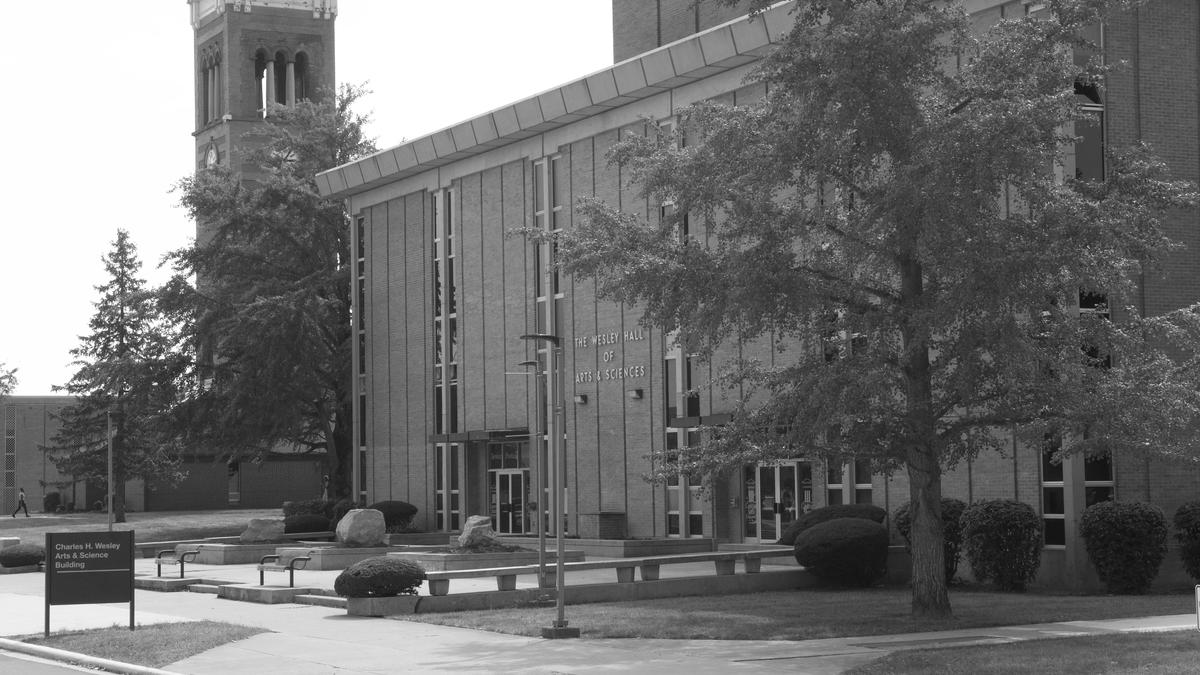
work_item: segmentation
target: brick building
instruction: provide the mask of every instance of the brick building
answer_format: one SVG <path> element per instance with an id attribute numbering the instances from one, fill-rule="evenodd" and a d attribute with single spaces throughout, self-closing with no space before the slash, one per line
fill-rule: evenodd
<path id="1" fill-rule="evenodd" d="M 644 481 L 650 450 L 684 446 L 697 426 L 723 422 L 738 394 L 709 386 L 715 367 L 681 355 L 659 331 L 639 326 L 640 310 L 595 299 L 592 283 L 555 276 L 545 262 L 551 253 L 505 233 L 518 228 L 571 228 L 577 198 L 596 197 L 653 220 L 665 205 L 648 203 L 603 156 L 622 131 L 641 131 L 647 118 L 668 122 L 681 107 L 708 98 L 738 106 L 761 98 L 762 86 L 743 83 L 755 63 L 791 25 L 786 7 L 776 7 L 749 21 L 733 10 L 682 0 L 614 0 L 614 66 L 319 175 L 321 192 L 345 198 L 353 218 L 356 319 L 355 371 L 361 487 L 369 499 L 403 499 L 418 506 L 426 528 L 453 530 L 470 514 L 490 513 L 501 533 L 532 533 L 537 489 L 544 471 L 538 448 L 550 410 L 537 375 L 546 368 L 548 342 L 521 337 L 548 333 L 561 339 L 567 530 L 580 536 L 709 538 L 722 542 L 771 542 L 799 511 L 828 503 L 871 502 L 891 511 L 909 499 L 906 477 L 872 475 L 863 462 L 831 467 L 797 449 L 795 461 L 746 466 L 740 475 L 718 482 L 707 499 L 684 477 L 660 487 Z M 1094 128 L 1079 128 L 1073 169 L 1081 175 L 1103 174 L 1103 143 L 1125 145 L 1141 139 L 1155 146 L 1179 178 L 1200 180 L 1197 107 L 1200 9 L 1193 0 L 1157 0 L 1097 31 L 1108 60 L 1125 59 L 1131 66 L 1112 78 L 1104 98 L 1086 101 L 1104 122 Z M 1169 513 L 1196 494 L 1200 469 L 1140 458 L 1049 463 L 1038 449 L 1013 442 L 1008 452 L 965 461 L 944 477 L 944 492 L 967 501 L 1009 497 L 1030 503 L 1045 519 L 1047 537 L 1039 583 L 1077 587 L 1095 584 L 1076 526 L 1083 508 L 1098 499 L 1151 500 Z M 1200 275 L 1194 257 L 1182 252 L 1168 259 L 1163 276 L 1146 277 L 1140 303 L 1147 314 L 1165 311 L 1200 299 Z M 979 27 L 1040 8 L 1029 0 L 963 0 Z M 1171 219 L 1172 235 L 1195 250 L 1195 214 Z M 1167 561 L 1160 580 L 1183 579 L 1176 560 Z M 750 345 L 730 345 L 719 361 Z"/>

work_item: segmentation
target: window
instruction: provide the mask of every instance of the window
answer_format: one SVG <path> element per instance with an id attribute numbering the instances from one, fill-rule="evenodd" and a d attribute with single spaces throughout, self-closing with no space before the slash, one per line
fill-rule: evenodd
<path id="1" fill-rule="evenodd" d="M 843 464 L 832 460 L 827 463 L 827 476 L 826 480 L 827 500 L 827 505 L 839 505 L 848 503 L 865 504 L 873 504 L 873 494 L 872 473 L 869 459 L 857 459 L 851 462 Z"/>
<path id="2" fill-rule="evenodd" d="M 1106 501 L 1111 501 L 1115 499 L 1115 486 L 1113 466 L 1111 456 L 1108 452 L 1084 457 L 1084 478 L 1085 508 Z"/>
<path id="3" fill-rule="evenodd" d="M 1041 463 L 1042 506 L 1044 530 L 1044 544 L 1049 547 L 1056 546 L 1065 546 L 1066 541 L 1065 524 L 1065 506 L 1064 461 L 1056 456 L 1061 448 L 1061 437 L 1048 434 L 1043 443 Z"/>

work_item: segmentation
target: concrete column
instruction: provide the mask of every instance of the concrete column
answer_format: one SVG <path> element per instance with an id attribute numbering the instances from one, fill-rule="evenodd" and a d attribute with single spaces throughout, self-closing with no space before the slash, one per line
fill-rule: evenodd
<path id="1" fill-rule="evenodd" d="M 214 87 L 213 98 L 215 102 L 215 111 L 214 118 L 220 118 L 223 114 L 224 110 L 223 91 L 223 84 L 221 74 L 221 67 L 219 62 L 214 65 L 213 72 Z"/>
<path id="2" fill-rule="evenodd" d="M 286 103 L 289 107 L 295 105 L 296 101 L 295 72 L 295 66 L 294 61 L 288 61 L 286 65 L 286 77 L 285 81 L 286 99 Z"/>
<path id="3" fill-rule="evenodd" d="M 264 118 L 268 115 L 267 111 L 271 103 L 275 102 L 275 94 L 276 90 L 274 61 L 269 61 L 265 70 L 265 96 L 263 108 L 264 108 Z"/>

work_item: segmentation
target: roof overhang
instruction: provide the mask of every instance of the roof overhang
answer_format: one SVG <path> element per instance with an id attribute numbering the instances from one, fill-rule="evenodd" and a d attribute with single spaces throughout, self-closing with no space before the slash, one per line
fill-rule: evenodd
<path id="1" fill-rule="evenodd" d="M 507 145 L 704 78 L 759 60 L 792 27 L 791 3 L 780 3 L 752 18 L 742 17 L 643 54 L 568 83 L 441 130 L 318 174 L 315 179 L 322 196 L 347 197 Z"/>

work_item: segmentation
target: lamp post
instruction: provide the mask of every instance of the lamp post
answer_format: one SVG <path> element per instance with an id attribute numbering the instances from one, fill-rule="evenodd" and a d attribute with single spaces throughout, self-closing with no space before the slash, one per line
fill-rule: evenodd
<path id="1" fill-rule="evenodd" d="M 546 543 L 543 501 L 545 493 L 545 465 L 542 458 L 547 456 L 541 450 L 542 446 L 540 416 L 536 405 L 528 410 L 527 419 L 531 452 L 536 452 L 537 461 L 535 498 L 536 510 L 535 524 L 538 534 L 538 588 L 547 587 L 545 563 Z M 537 401 L 542 387 L 541 373 L 536 370 L 524 374 L 533 376 L 535 401 Z M 535 360 L 527 360 L 517 364 L 523 367 L 536 367 L 540 364 Z"/>
<path id="2" fill-rule="evenodd" d="M 113 525 L 113 447 L 114 443 L 112 421 L 112 409 L 106 410 L 107 432 L 107 480 L 106 484 L 107 490 L 107 507 L 108 531 L 112 533 Z"/>
<path id="3" fill-rule="evenodd" d="M 521 335 L 522 340 L 532 340 L 542 343 L 548 343 L 548 360 L 546 376 L 546 398 L 551 410 L 547 418 L 548 452 L 551 475 L 551 517 L 555 527 L 556 541 L 556 601 L 557 617 L 552 626 L 542 628 L 542 638 L 567 638 L 580 636 L 579 628 L 570 628 L 565 618 L 564 565 L 564 536 L 562 524 L 563 512 L 562 496 L 563 482 L 563 453 L 562 432 L 559 425 L 559 417 L 564 409 L 563 394 L 559 381 L 559 352 L 561 340 L 558 336 L 547 334 Z"/>

